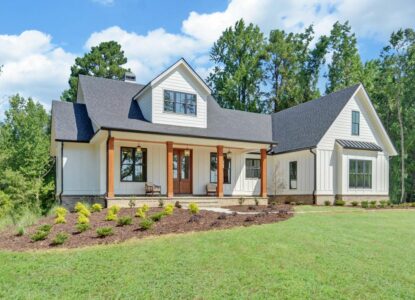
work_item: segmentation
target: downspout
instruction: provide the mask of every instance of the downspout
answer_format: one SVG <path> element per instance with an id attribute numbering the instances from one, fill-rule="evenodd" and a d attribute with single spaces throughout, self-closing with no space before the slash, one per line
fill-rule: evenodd
<path id="1" fill-rule="evenodd" d="M 61 157 L 60 162 L 61 162 L 60 166 L 61 170 L 61 190 L 59 196 L 60 205 L 62 205 L 62 197 L 64 184 L 63 183 L 64 178 L 63 167 L 63 162 L 64 146 L 64 142 L 61 142 Z"/>
<path id="2" fill-rule="evenodd" d="M 108 135 L 106 145 L 106 189 L 105 196 L 108 197 L 108 159 L 109 159 L 108 155 L 109 145 L 109 141 L 111 137 L 111 130 L 108 130 Z"/>
<path id="3" fill-rule="evenodd" d="M 317 164 L 317 158 L 316 153 L 312 151 L 315 148 L 310 148 L 309 151 L 313 154 L 314 158 L 314 182 L 313 195 L 312 193 L 313 199 L 313 204 L 316 204 L 316 190 L 317 174 L 317 168 L 316 170 Z"/>

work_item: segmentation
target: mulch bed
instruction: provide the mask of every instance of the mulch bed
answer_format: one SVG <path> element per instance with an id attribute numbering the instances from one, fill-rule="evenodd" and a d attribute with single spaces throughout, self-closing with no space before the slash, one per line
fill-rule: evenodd
<path id="1" fill-rule="evenodd" d="M 230 206 L 222 207 L 238 212 L 270 212 L 287 211 L 291 211 L 293 210 L 291 205 L 281 204 L 277 204 L 279 205 L 257 205 L 259 206 L 253 205 L 244 205 Z"/>
<path id="2" fill-rule="evenodd" d="M 5 249 L 15 251 L 25 251 L 37 249 L 66 248 L 75 248 L 93 245 L 117 243 L 133 238 L 140 238 L 175 233 L 180 233 L 196 231 L 203 231 L 229 228 L 237 226 L 247 226 L 278 222 L 289 218 L 293 215 L 286 212 L 287 210 L 276 213 L 261 212 L 255 215 L 224 214 L 216 212 L 201 210 L 197 217 L 193 217 L 194 222 L 189 222 L 191 216 L 187 209 L 175 209 L 173 215 L 163 217 L 160 221 L 155 223 L 151 229 L 145 231 L 139 228 L 139 223 L 141 219 L 133 217 L 133 224 L 121 227 L 118 227 L 116 221 L 104 221 L 108 210 L 104 209 L 103 211 L 97 213 L 93 213 L 90 218 L 90 229 L 82 233 L 78 233 L 75 227 L 77 217 L 77 213 L 68 213 L 66 217 L 67 224 L 59 224 L 53 225 L 52 229 L 47 239 L 40 241 L 32 242 L 30 238 L 39 226 L 43 224 L 53 224 L 54 217 L 50 217 L 44 218 L 36 224 L 27 228 L 23 236 L 16 236 L 16 228 L 8 228 L 0 233 L 0 249 Z M 68 234 L 69 238 L 63 245 L 57 246 L 50 245 L 53 239 L 59 232 L 64 232 Z M 100 227 L 112 227 L 114 234 L 103 238 L 97 238 L 96 229 Z M 118 217 L 127 216 L 134 216 L 135 209 L 124 208 L 118 213 Z M 163 211 L 159 208 L 151 208 L 147 215 L 149 216 L 157 212 Z"/>

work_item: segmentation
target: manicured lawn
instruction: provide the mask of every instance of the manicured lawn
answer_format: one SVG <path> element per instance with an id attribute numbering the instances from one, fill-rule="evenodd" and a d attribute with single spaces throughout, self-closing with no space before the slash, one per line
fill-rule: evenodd
<path id="1" fill-rule="evenodd" d="M 81 250 L 63 250 L 44 253 L 14 253 L 0 252 L 0 298 L 18 299 L 67 298 L 75 299 L 84 298 L 149 298 L 158 299 L 165 298 L 230 299 L 251 298 L 308 299 L 373 299 L 414 298 L 415 291 L 415 211 L 388 211 L 369 213 L 352 211 L 348 213 L 305 213 L 280 223 L 227 230 L 162 237 L 128 242 L 121 245 L 98 246 Z"/>

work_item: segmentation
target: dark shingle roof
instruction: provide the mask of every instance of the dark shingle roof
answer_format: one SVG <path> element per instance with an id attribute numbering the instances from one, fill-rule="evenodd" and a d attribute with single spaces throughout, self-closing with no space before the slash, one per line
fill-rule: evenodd
<path id="1" fill-rule="evenodd" d="M 271 115 L 272 119 L 273 135 L 273 139 L 279 144 L 272 150 L 275 154 L 297 150 L 311 148 L 316 146 L 339 114 L 348 101 L 356 91 L 360 85 L 356 85 L 337 92 L 329 94 L 320 98 L 295 106 Z"/>
<path id="2" fill-rule="evenodd" d="M 382 148 L 376 144 L 375 143 L 358 141 L 348 140 L 336 139 L 336 142 L 345 149 L 356 149 L 363 150 L 378 151 L 382 151 Z"/>
<path id="3" fill-rule="evenodd" d="M 207 128 L 200 128 L 158 124 L 152 123 L 145 120 L 138 104 L 132 97 L 144 86 L 137 84 L 120 81 L 87 76 L 79 76 L 79 84 L 82 89 L 85 103 L 87 107 L 89 117 L 101 127 L 105 129 L 122 130 L 162 134 L 190 136 L 205 138 L 212 138 L 255 142 L 272 143 L 272 138 L 271 117 L 268 115 L 231 110 L 221 108 L 212 97 L 208 97 L 207 104 Z"/>
<path id="4" fill-rule="evenodd" d="M 52 112 L 53 124 L 55 131 L 55 139 L 65 141 L 72 141 L 87 142 L 91 139 L 94 134 L 93 128 L 87 112 L 86 106 L 83 104 L 74 103 L 58 101 L 52 101 Z"/>

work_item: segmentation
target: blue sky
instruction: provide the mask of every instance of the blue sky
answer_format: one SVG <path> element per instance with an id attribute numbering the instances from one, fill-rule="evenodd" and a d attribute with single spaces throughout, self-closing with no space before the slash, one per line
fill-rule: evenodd
<path id="1" fill-rule="evenodd" d="M 391 32 L 401 27 L 415 27 L 415 4 L 410 0 L 381 1 L 377 0 L 298 0 L 294 1 L 272 0 L 232 0 L 228 1 L 212 0 L 193 1 L 103 0 L 51 1 L 15 1 L 1 1 L 0 8 L 0 65 L 3 65 L 3 72 L 0 76 L 0 119 L 2 119 L 8 96 L 17 93 L 33 97 L 49 108 L 52 99 L 58 99 L 63 89 L 67 88 L 67 80 L 75 58 L 85 53 L 90 47 L 107 40 L 116 40 L 121 44 L 129 60 L 128 65 L 136 74 L 139 81 L 144 83 L 180 57 L 185 57 L 203 78 L 207 75 L 211 67 L 207 52 L 223 30 L 241 18 L 259 25 L 266 36 L 273 27 L 296 32 L 313 23 L 317 35 L 327 34 L 336 20 L 344 21 L 349 20 L 358 38 L 358 45 L 363 61 L 378 56 L 382 46 L 386 43 Z"/>

